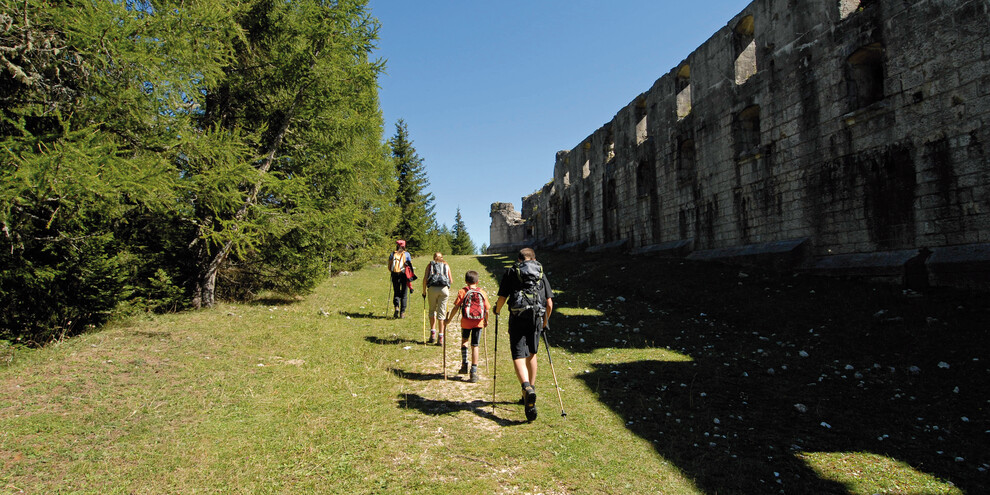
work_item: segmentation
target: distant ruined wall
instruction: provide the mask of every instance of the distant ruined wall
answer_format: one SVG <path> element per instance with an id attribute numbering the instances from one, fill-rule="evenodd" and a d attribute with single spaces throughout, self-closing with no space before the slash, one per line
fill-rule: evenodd
<path id="1" fill-rule="evenodd" d="M 780 243 L 803 247 L 806 266 L 834 267 L 883 264 L 918 257 L 947 263 L 944 278 L 952 278 L 951 267 L 965 258 L 990 261 L 990 131 L 990 8 L 987 0 L 956 1 L 846 0 L 756 0 L 604 125 L 569 151 L 557 152 L 552 182 L 523 200 L 522 222 L 503 225 L 493 210 L 492 246 L 525 242 L 542 247 L 649 250 L 680 245 L 699 257 L 760 245 L 771 251 Z M 898 253 L 888 259 L 876 253 Z"/>

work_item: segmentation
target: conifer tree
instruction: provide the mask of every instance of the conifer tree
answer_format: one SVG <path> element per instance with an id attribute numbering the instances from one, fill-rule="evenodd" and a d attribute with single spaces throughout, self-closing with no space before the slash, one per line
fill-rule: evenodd
<path id="1" fill-rule="evenodd" d="M 361 0 L 283 2 L 258 0 L 249 3 L 235 18 L 244 35 L 232 40 L 235 56 L 225 68 L 225 78 L 208 91 L 201 126 L 216 137 L 217 144 L 232 143 L 231 152 L 211 159 L 209 149 L 198 149 L 201 160 L 187 162 L 186 169 L 203 180 L 192 184 L 193 193 L 216 201 L 195 212 L 196 277 L 192 303 L 196 307 L 213 305 L 220 268 L 228 265 L 227 292 L 232 295 L 266 289 L 290 293 L 311 290 L 329 262 L 330 252 L 344 255 L 379 245 L 390 225 L 389 204 L 383 200 L 393 190 L 391 169 L 381 144 L 381 119 L 377 97 L 377 76 L 383 65 L 368 58 L 379 28 Z"/>
<path id="2" fill-rule="evenodd" d="M 452 228 L 453 239 L 451 249 L 452 254 L 457 255 L 471 255 L 475 254 L 475 246 L 468 233 L 460 212 L 460 208 L 457 208 L 454 225 Z"/>
<path id="3" fill-rule="evenodd" d="M 394 168 L 383 142 L 376 79 L 383 65 L 370 57 L 378 27 L 362 0 L 280 2 L 273 0 L 98 2 L 24 2 L 0 0 L 6 25 L 0 36 L 4 77 L 0 79 L 0 141 L 5 166 L 0 167 L 0 340 L 16 337 L 40 343 L 105 320 L 123 304 L 168 309 L 190 302 L 209 307 L 218 294 L 234 297 L 268 289 L 290 294 L 308 291 L 326 272 L 331 257 L 337 269 L 355 266 L 385 244 L 396 223 Z"/>
<path id="4" fill-rule="evenodd" d="M 388 142 L 395 165 L 398 183 L 396 202 L 400 211 L 395 236 L 407 240 L 407 250 L 416 253 L 435 251 L 440 247 L 433 231 L 437 230 L 433 204 L 434 196 L 426 191 L 429 184 L 422 158 L 417 153 L 410 140 L 406 123 L 401 118 L 396 124 L 396 133 Z"/>

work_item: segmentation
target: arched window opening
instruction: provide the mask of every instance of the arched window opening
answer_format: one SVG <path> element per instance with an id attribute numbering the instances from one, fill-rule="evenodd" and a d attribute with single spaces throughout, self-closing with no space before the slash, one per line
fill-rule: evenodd
<path id="1" fill-rule="evenodd" d="M 737 157 L 741 158 L 759 154 L 760 143 L 760 105 L 752 105 L 741 111 L 735 120 L 735 135 L 738 153 Z"/>
<path id="2" fill-rule="evenodd" d="M 884 49 L 881 43 L 873 43 L 860 48 L 847 59 L 847 83 L 848 97 L 853 110 L 865 107 L 883 99 L 884 93 L 883 60 Z"/>
<path id="3" fill-rule="evenodd" d="M 735 81 L 737 85 L 741 85 L 757 72 L 756 45 L 754 36 L 755 30 L 755 24 L 753 16 L 749 15 L 744 17 L 736 26 L 734 31 L 735 59 Z"/>
<path id="4" fill-rule="evenodd" d="M 636 144 L 639 145 L 646 141 L 648 136 L 647 125 L 647 107 L 645 98 L 641 98 L 637 100 L 635 107 L 635 124 Z"/>
<path id="5" fill-rule="evenodd" d="M 677 111 L 677 117 L 679 121 L 690 114 L 692 106 L 691 97 L 690 74 L 690 66 L 686 63 L 678 71 L 675 79 L 675 83 Z"/>

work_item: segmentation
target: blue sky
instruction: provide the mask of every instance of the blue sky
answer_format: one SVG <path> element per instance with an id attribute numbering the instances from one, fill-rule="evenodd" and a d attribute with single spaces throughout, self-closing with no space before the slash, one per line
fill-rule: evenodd
<path id="1" fill-rule="evenodd" d="M 377 55 L 386 60 L 386 72 L 379 80 L 386 138 L 394 134 L 396 120 L 404 118 L 416 151 L 423 158 L 435 202 L 437 221 L 452 226 L 458 206 L 476 246 L 489 242 L 490 203 L 511 202 L 520 210 L 522 197 L 536 191 L 552 178 L 556 151 L 569 150 L 608 121 L 621 109 L 687 56 L 750 3 L 742 0 L 697 0 L 689 3 L 652 0 L 615 0 L 608 2 L 573 0 L 487 2 L 444 0 L 370 0 L 369 5 L 381 24 Z"/>

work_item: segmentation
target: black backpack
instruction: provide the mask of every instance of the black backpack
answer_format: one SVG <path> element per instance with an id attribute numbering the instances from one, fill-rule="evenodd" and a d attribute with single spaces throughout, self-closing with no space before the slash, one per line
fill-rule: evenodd
<path id="1" fill-rule="evenodd" d="M 514 270 L 517 281 L 516 290 L 512 292 L 508 300 L 510 313 L 516 317 L 530 315 L 534 320 L 544 314 L 546 303 L 543 292 L 543 272 L 542 265 L 534 259 L 516 263 Z"/>
<path id="2" fill-rule="evenodd" d="M 431 261 L 429 266 L 430 268 L 430 274 L 427 281 L 427 287 L 450 287 L 450 281 L 447 275 L 447 272 L 445 264 L 437 261 Z"/>

